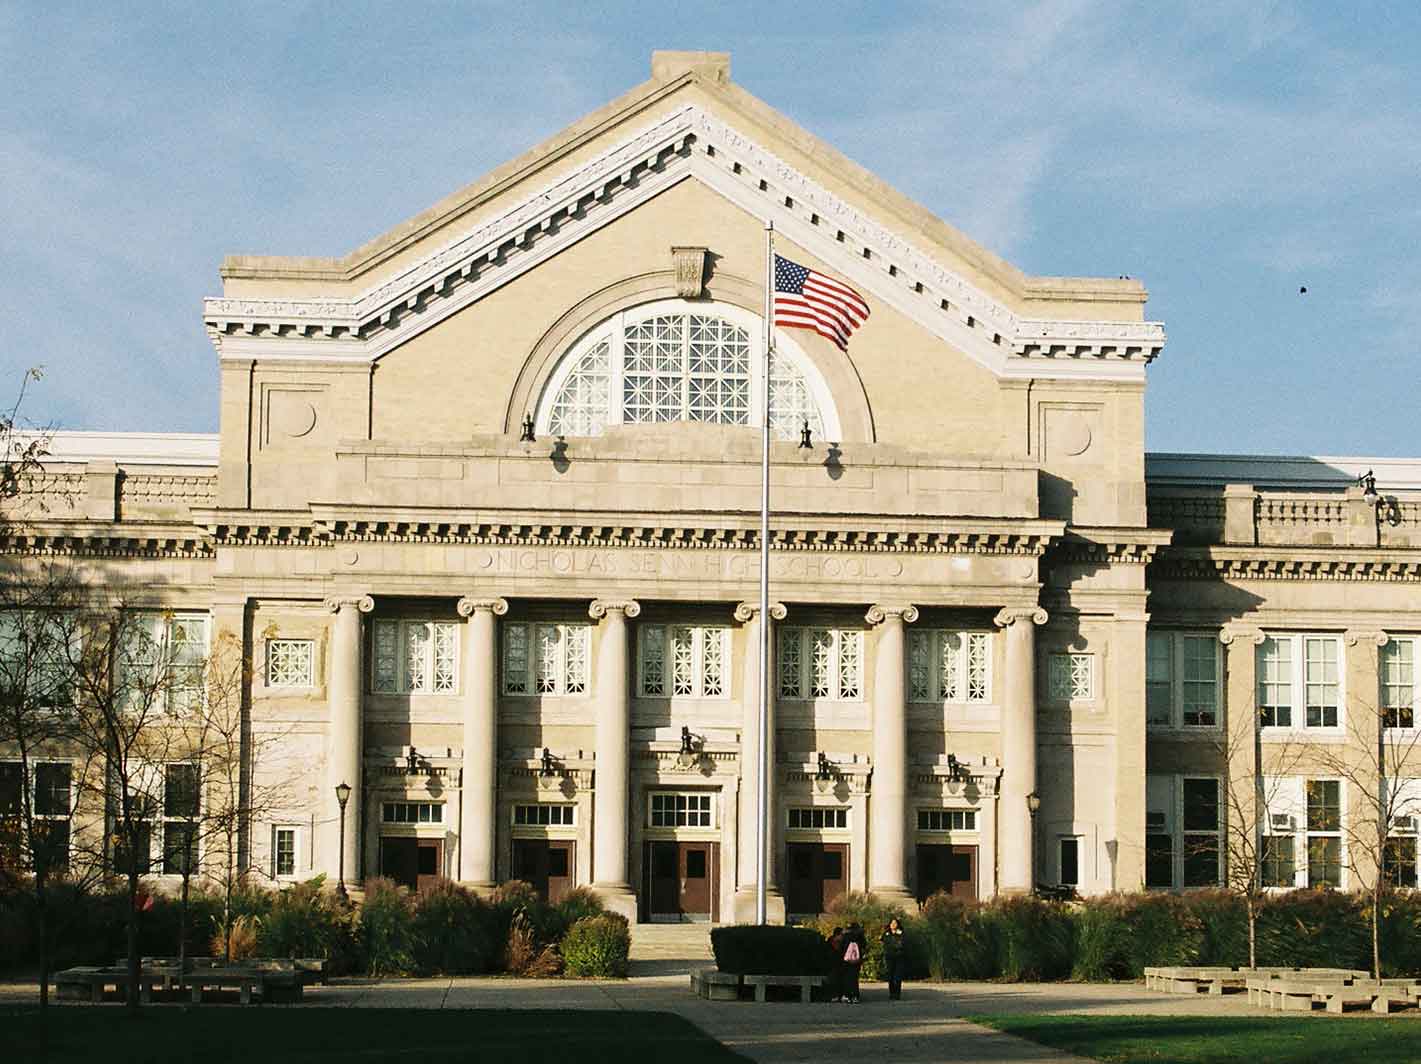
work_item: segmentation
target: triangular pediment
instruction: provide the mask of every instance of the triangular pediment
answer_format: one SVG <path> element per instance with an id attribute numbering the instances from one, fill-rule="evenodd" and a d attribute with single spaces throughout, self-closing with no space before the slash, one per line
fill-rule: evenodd
<path id="1" fill-rule="evenodd" d="M 260 298 L 260 263 L 249 259 L 240 294 L 207 299 L 203 318 L 222 357 L 372 362 L 680 182 L 698 181 L 811 253 L 861 291 L 898 311 L 999 376 L 1136 379 L 1164 344 L 1163 327 L 1154 322 L 1033 316 L 1032 291 L 1138 307 L 1144 290 L 1111 281 L 1027 278 L 949 230 L 962 247 L 947 246 L 935 231 L 946 223 L 905 216 L 906 211 L 925 211 L 878 183 L 875 197 L 849 197 L 794 160 L 814 138 L 748 95 L 691 69 L 670 86 L 651 82 L 658 113 L 620 122 L 579 147 L 582 158 L 551 177 L 536 171 L 497 189 L 472 225 L 448 222 L 443 238 L 424 238 L 418 252 L 363 286 L 357 261 L 332 262 L 308 271 L 329 294 Z M 770 114 L 793 135 L 784 136 L 748 115 L 734 93 Z M 365 258 L 372 261 L 396 238 L 393 233 L 367 246 Z M 990 276 L 960 266 L 975 250 Z M 576 134 L 586 121 L 553 141 Z M 554 156 L 542 145 L 531 154 Z M 276 262 L 269 276 L 285 276 Z M 1016 285 L 1018 298 L 1003 296 Z"/>

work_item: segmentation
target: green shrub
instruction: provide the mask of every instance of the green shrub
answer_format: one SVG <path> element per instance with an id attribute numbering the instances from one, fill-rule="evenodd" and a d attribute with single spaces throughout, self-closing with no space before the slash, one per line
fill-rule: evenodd
<path id="1" fill-rule="evenodd" d="M 1073 920 L 1064 905 L 1026 896 L 997 899 L 986 908 L 984 915 L 991 932 L 995 948 L 997 974 L 1009 981 L 1046 981 L 1064 977 L 1071 971 L 1073 950 Z"/>
<path id="2" fill-rule="evenodd" d="M 1186 891 L 1182 897 L 1199 923 L 1201 936 L 1198 953 L 1197 964 L 1209 966 L 1246 966 L 1249 960 L 1247 911 L 1244 899 L 1236 893 L 1215 888 Z"/>
<path id="3" fill-rule="evenodd" d="M 1201 922 L 1186 900 L 1175 894 L 1161 893 L 1144 893 L 1125 896 L 1123 900 L 1128 931 L 1125 941 L 1125 955 L 1128 979 L 1142 978 L 1144 966 L 1177 966 L 1197 963 L 1204 935 Z"/>
<path id="4" fill-rule="evenodd" d="M 832 960 L 826 939 L 813 927 L 794 927 L 747 925 L 727 925 L 711 930 L 712 951 L 720 971 L 743 974 L 804 975 L 825 975 L 829 973 Z"/>
<path id="5" fill-rule="evenodd" d="M 273 894 L 268 911 L 261 924 L 259 948 L 262 956 L 320 958 L 335 962 L 348 962 L 352 949 L 350 916 L 342 908 L 337 898 L 324 890 L 324 877 L 296 884 Z M 333 969 L 345 964 L 331 964 Z"/>
<path id="6" fill-rule="evenodd" d="M 360 909 L 360 920 L 367 969 L 370 975 L 395 975 L 408 973 L 414 969 L 413 910 L 408 894 L 388 878 L 379 877 L 366 880 L 364 901 Z"/>
<path id="7" fill-rule="evenodd" d="M 1105 898 L 1088 900 L 1075 914 L 1075 944 L 1071 974 L 1073 978 L 1085 981 L 1107 981 L 1125 978 L 1130 967 L 1126 955 L 1126 944 L 1129 932 L 1125 906 L 1117 894 Z"/>
<path id="8" fill-rule="evenodd" d="M 598 978 L 623 978 L 627 975 L 630 944 L 628 919 L 614 912 L 581 918 L 569 928 L 561 943 L 562 956 L 568 973 L 576 976 Z"/>
<path id="9" fill-rule="evenodd" d="M 1370 933 L 1358 897 L 1330 890 L 1308 888 L 1267 897 L 1261 907 L 1258 925 L 1258 960 L 1260 965 L 1280 965 L 1310 967 L 1370 968 Z"/>
<path id="10" fill-rule="evenodd" d="M 984 979 L 995 975 L 995 955 L 990 930 L 983 918 L 981 903 L 956 897 L 939 891 L 924 902 L 918 916 L 909 921 L 906 927 L 910 956 L 930 978 L 937 980 Z"/>
<path id="11" fill-rule="evenodd" d="M 492 971 L 498 956 L 497 944 L 490 932 L 497 921 L 492 909 L 471 892 L 447 880 L 439 880 L 435 885 L 419 893 L 415 898 L 412 928 L 415 966 L 422 973 L 477 974 Z"/>
<path id="12" fill-rule="evenodd" d="M 1421 974 L 1421 895 L 1409 890 L 1384 893 L 1382 899 L 1379 933 L 1383 977 L 1413 977 Z"/>
<path id="13" fill-rule="evenodd" d="M 581 919 L 598 915 L 606 910 L 601 899 L 587 887 L 577 887 L 567 892 L 553 908 L 559 929 L 556 938 L 561 939 L 568 929 Z"/>

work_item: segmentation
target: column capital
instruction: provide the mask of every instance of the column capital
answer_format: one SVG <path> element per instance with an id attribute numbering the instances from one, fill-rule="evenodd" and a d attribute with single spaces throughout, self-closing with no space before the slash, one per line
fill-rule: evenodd
<path id="1" fill-rule="evenodd" d="M 589 605 L 589 614 L 592 619 L 600 620 L 610 613 L 619 612 L 628 618 L 635 618 L 641 613 L 640 603 L 633 599 L 596 599 Z"/>
<path id="2" fill-rule="evenodd" d="M 915 605 L 900 603 L 886 603 L 871 605 L 865 616 L 867 622 L 871 625 L 878 625 L 891 618 L 901 619 L 903 623 L 908 624 L 914 623 L 919 618 L 919 611 Z"/>
<path id="3" fill-rule="evenodd" d="M 734 611 L 734 619 L 741 623 L 747 623 L 756 618 L 760 610 L 760 605 L 758 601 L 745 601 L 736 605 Z M 782 602 L 770 602 L 768 609 L 771 620 L 782 621 L 787 617 L 787 609 Z"/>
<path id="4" fill-rule="evenodd" d="M 1037 626 L 1044 625 L 1048 620 L 1048 614 L 1046 610 L 1038 606 L 1025 606 L 1021 607 L 1007 607 L 998 611 L 992 620 L 996 627 L 1007 628 L 1015 624 L 1029 622 Z"/>
<path id="5" fill-rule="evenodd" d="M 1248 625 L 1226 625 L 1220 631 L 1219 636 L 1220 642 L 1227 646 L 1240 639 L 1255 645 L 1261 645 L 1266 637 L 1260 628 Z"/>
<path id="6" fill-rule="evenodd" d="M 478 611 L 485 611 L 490 612 L 497 616 L 502 616 L 506 614 L 509 608 L 507 600 L 501 597 L 475 596 L 464 596 L 458 600 L 456 608 L 460 616 L 468 618 Z"/>
<path id="7" fill-rule="evenodd" d="M 374 608 L 374 599 L 369 595 L 345 594 L 327 596 L 324 600 L 324 607 L 334 614 L 345 608 L 354 608 L 363 613 L 371 613 Z"/>
<path id="8" fill-rule="evenodd" d="M 1349 629 L 1344 634 L 1345 643 L 1349 646 L 1355 646 L 1361 643 L 1371 643 L 1378 647 L 1384 647 L 1389 641 L 1389 634 L 1379 630 L 1363 630 Z"/>

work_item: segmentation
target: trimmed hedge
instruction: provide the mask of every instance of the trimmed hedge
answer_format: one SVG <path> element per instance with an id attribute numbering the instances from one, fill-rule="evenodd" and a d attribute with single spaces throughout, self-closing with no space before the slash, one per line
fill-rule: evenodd
<path id="1" fill-rule="evenodd" d="M 625 978 L 628 972 L 630 941 L 629 924 L 625 916 L 614 913 L 601 913 L 579 919 L 571 925 L 561 942 L 561 950 L 567 974 L 576 976 L 594 978 Z"/>
<path id="2" fill-rule="evenodd" d="M 826 939 L 815 928 L 801 927 L 742 925 L 730 925 L 714 928 L 711 932 L 711 946 L 719 971 L 756 975 L 829 975 L 832 959 Z"/>

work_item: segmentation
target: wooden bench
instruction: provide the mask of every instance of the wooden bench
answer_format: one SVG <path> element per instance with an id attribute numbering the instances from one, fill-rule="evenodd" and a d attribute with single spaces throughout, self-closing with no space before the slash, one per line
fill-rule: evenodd
<path id="1" fill-rule="evenodd" d="M 812 1001 L 814 988 L 825 985 L 825 977 L 818 976 L 747 975 L 741 977 L 743 984 L 754 988 L 756 1002 L 766 1002 L 769 986 L 799 988 L 801 1002 L 808 1003 Z"/>

